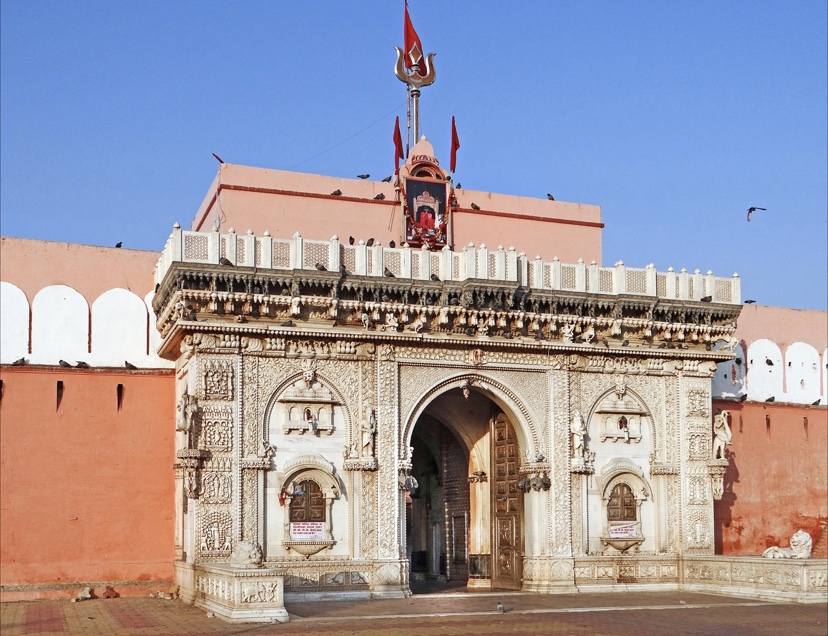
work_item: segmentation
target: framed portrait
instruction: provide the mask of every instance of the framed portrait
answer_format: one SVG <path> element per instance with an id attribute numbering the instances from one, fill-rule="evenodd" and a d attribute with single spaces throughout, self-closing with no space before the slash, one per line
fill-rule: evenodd
<path id="1" fill-rule="evenodd" d="M 404 222 L 404 234 L 405 240 L 409 245 L 418 246 L 425 244 L 431 247 L 441 248 L 447 244 L 450 208 L 447 204 L 449 195 L 448 184 L 444 181 L 407 178 L 404 183 L 405 197 Z"/>

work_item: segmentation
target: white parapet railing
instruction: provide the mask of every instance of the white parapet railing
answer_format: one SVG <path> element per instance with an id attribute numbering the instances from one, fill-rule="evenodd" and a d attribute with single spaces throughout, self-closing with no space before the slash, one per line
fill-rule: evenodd
<path id="1" fill-rule="evenodd" d="M 704 298 L 716 303 L 741 304 L 740 277 L 736 274 L 729 278 L 715 277 L 710 270 L 704 275 L 698 269 L 691 273 L 684 269 L 677 273 L 671 268 L 666 272 L 657 272 L 652 264 L 644 268 L 629 268 L 620 261 L 612 267 L 601 267 L 595 263 L 587 264 L 581 260 L 573 264 L 561 263 L 556 257 L 549 263 L 538 257 L 531 259 L 511 248 L 490 249 L 484 244 L 476 247 L 471 243 L 460 251 L 417 249 L 408 247 L 390 248 L 379 245 L 368 246 L 362 241 L 355 245 L 343 244 L 336 235 L 327 241 L 304 239 L 298 232 L 290 239 L 275 239 L 266 232 L 260 238 L 250 231 L 240 236 L 231 228 L 228 233 L 184 231 L 176 223 L 155 269 L 155 282 L 160 284 L 173 262 L 213 264 L 227 263 L 264 270 L 324 270 L 338 272 L 342 268 L 352 275 L 379 277 L 387 276 L 386 271 L 398 278 L 419 280 L 462 281 L 470 279 L 509 282 L 534 289 L 566 291 L 613 295 L 638 295 L 670 300 L 700 301 Z"/>

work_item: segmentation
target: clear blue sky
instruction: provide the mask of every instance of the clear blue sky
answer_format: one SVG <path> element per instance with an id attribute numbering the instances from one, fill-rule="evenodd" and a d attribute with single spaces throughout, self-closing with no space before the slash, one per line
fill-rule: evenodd
<path id="1" fill-rule="evenodd" d="M 825 310 L 828 305 L 828 71 L 828 12 L 825 0 L 796 0 L 460 2 L 409 0 L 411 14 L 426 51 L 436 51 L 437 83 L 422 90 L 422 126 L 443 162 L 448 160 L 451 116 L 456 116 L 461 145 L 456 176 L 465 188 L 596 204 L 604 213 L 604 263 L 695 269 L 742 276 L 743 296 L 765 304 Z M 161 250 L 174 221 L 188 225 L 217 170 L 214 151 L 227 162 L 348 177 L 365 172 L 380 177 L 392 172 L 394 115 L 404 118 L 405 86 L 393 76 L 394 45 L 402 46 L 402 1 L 347 2 L 79 1 L 4 0 L 0 6 L 0 125 L 0 229 L 3 235 Z M 746 223 L 748 206 L 768 207 Z"/>

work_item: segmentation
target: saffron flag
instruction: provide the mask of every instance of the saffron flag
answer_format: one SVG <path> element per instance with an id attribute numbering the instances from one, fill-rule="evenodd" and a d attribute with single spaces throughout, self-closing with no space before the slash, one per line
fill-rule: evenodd
<path id="1" fill-rule="evenodd" d="M 452 123 L 450 165 L 450 171 L 454 173 L 456 166 L 456 155 L 457 151 L 460 147 L 459 137 L 457 133 L 455 122 L 455 118 L 453 115 L 452 119 Z"/>
<path id="2" fill-rule="evenodd" d="M 405 159 L 399 121 L 399 116 L 396 117 L 393 139 L 395 147 L 395 174 L 398 172 L 400 159 Z"/>
<path id="3" fill-rule="evenodd" d="M 423 55 L 423 49 L 419 37 L 414 28 L 409 15 L 407 1 L 405 3 L 404 30 L 404 47 L 405 51 L 404 60 L 405 69 L 411 70 L 414 63 L 420 65 Z M 424 71 L 421 67 L 419 70 Z"/>

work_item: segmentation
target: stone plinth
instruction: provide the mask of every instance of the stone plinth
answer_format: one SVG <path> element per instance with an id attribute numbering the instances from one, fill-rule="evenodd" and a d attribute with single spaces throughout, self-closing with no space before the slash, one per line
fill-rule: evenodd
<path id="1" fill-rule="evenodd" d="M 197 564 L 193 567 L 194 585 L 195 589 L 194 604 L 217 615 L 228 622 L 241 623 L 266 622 L 288 622 L 288 613 L 284 606 L 284 569 L 270 568 L 237 568 L 230 565 L 221 564 L 209 565 Z"/>

